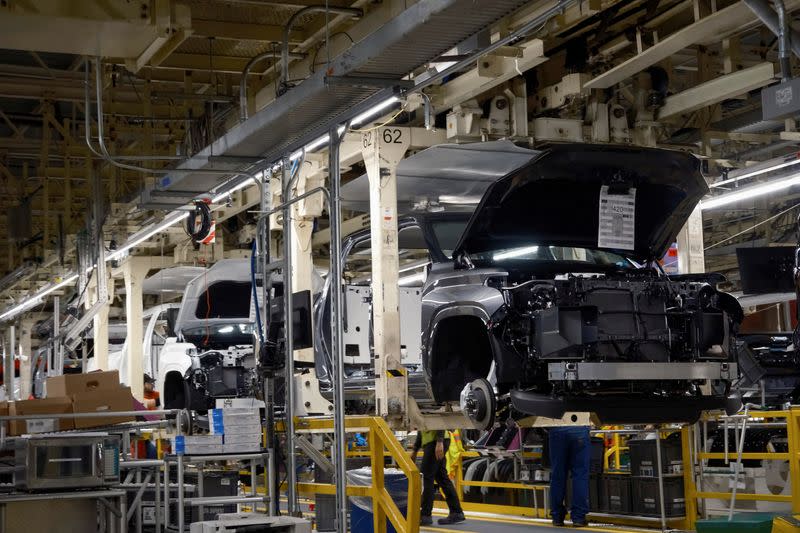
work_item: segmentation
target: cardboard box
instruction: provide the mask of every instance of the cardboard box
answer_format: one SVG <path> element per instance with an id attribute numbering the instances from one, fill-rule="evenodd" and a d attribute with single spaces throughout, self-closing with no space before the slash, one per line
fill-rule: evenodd
<path id="1" fill-rule="evenodd" d="M 47 378 L 46 383 L 47 396 L 60 396 L 65 397 L 97 390 L 112 389 L 118 389 L 120 386 L 118 371 L 101 371 L 84 374 L 68 374 Z"/>
<path id="2" fill-rule="evenodd" d="M 173 448 L 176 454 L 195 455 L 213 455 L 223 453 L 223 443 L 205 443 L 194 441 L 186 441 L 184 436 L 177 436 L 174 440 L 174 444 Z"/>
<path id="3" fill-rule="evenodd" d="M 262 430 L 260 422 L 252 425 L 244 426 L 224 426 L 224 435 L 230 435 L 255 434 L 261 435 Z"/>
<path id="4" fill-rule="evenodd" d="M 9 414 L 9 402 L 7 401 L 0 401 L 0 416 L 8 416 Z M 6 433 L 4 434 L 8 435 L 7 426 L 7 421 L 2 421 L 0 424 L 1 426 L 6 427 Z"/>
<path id="5" fill-rule="evenodd" d="M 262 451 L 260 444 L 223 444 L 223 453 L 228 454 L 257 453 Z"/>
<path id="6" fill-rule="evenodd" d="M 223 444 L 223 439 L 222 435 L 186 435 L 176 437 L 176 439 L 182 439 L 183 444 L 211 445 L 219 445 Z"/>
<path id="7" fill-rule="evenodd" d="M 243 444 L 260 446 L 262 442 L 262 435 L 259 433 L 256 434 L 252 433 L 245 434 L 225 434 L 224 439 L 224 445 Z"/>
<path id="8" fill-rule="evenodd" d="M 221 399 L 217 399 L 215 407 L 218 409 L 257 409 L 256 413 L 261 409 L 265 408 L 265 401 L 253 398 L 225 398 Z"/>
<path id="9" fill-rule="evenodd" d="M 133 410 L 133 398 L 129 387 L 116 386 L 115 388 L 92 390 L 72 395 L 73 413 L 129 411 Z M 81 429 L 134 421 L 136 417 L 130 416 L 107 416 L 109 417 L 75 418 L 75 429 Z"/>
<path id="10" fill-rule="evenodd" d="M 73 413 L 72 399 L 68 397 L 49 397 L 42 399 L 8 402 L 8 414 L 12 416 L 47 414 L 68 414 Z M 9 435 L 17 436 L 33 432 L 37 433 L 75 429 L 72 417 L 68 418 L 25 420 L 14 420 L 9 422 Z"/>

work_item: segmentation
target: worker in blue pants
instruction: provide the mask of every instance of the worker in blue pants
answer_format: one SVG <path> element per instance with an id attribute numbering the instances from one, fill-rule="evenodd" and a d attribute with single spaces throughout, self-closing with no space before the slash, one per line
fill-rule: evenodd
<path id="1" fill-rule="evenodd" d="M 591 445 L 589 427 L 585 426 L 565 426 L 548 428 L 548 434 L 549 454 L 551 471 L 550 486 L 550 501 L 552 524 L 558 526 L 563 526 L 566 513 L 564 502 L 566 494 L 568 472 L 572 477 L 572 499 L 570 511 L 573 527 L 583 527 L 587 525 L 587 515 L 589 511 L 589 483 L 590 453 Z"/>

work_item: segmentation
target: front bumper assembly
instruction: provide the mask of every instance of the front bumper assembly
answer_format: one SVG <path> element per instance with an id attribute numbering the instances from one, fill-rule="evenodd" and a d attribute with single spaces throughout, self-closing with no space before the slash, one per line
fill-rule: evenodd
<path id="1" fill-rule="evenodd" d="M 524 390 L 511 390 L 511 400 L 514 408 L 524 414 L 560 419 L 566 412 L 592 412 L 605 424 L 619 424 L 680 422 L 695 423 L 704 411 L 723 410 L 730 414 L 737 412 L 742 405 L 740 397 L 716 395 L 702 396 L 661 396 L 642 394 L 604 394 L 552 396 Z M 713 380 L 734 381 L 738 375 L 737 364 L 725 362 L 677 363 L 607 363 L 560 362 L 548 364 L 549 381 L 634 381 Z"/>

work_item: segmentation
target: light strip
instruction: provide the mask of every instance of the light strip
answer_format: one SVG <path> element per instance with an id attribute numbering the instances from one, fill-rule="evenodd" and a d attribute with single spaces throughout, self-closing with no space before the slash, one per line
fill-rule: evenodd
<path id="1" fill-rule="evenodd" d="M 717 196 L 701 202 L 699 206 L 701 210 L 708 210 L 731 204 L 737 202 L 762 196 L 782 190 L 800 184 L 800 172 L 790 176 L 790 177 L 744 188 L 728 193 Z"/>
<path id="2" fill-rule="evenodd" d="M 212 199 L 212 203 L 218 203 L 233 193 L 256 183 L 252 178 L 249 178 L 244 181 L 223 192 L 216 196 Z"/>
<path id="3" fill-rule="evenodd" d="M 134 235 L 123 247 L 106 255 L 105 260 L 110 261 L 122 258 L 127 251 L 135 247 L 168 228 L 190 216 L 188 211 L 182 211 L 175 216 L 169 218 L 157 226 L 138 235 Z M 8 318 L 39 303 L 39 299 L 76 280 L 79 276 L 75 274 L 61 282 L 46 289 L 1 314 L 0 321 Z M 393 96 L 354 118 L 350 123 L 356 126 L 374 117 L 401 100 Z M 308 152 L 326 145 L 330 142 L 329 135 L 325 135 L 305 146 L 303 150 L 296 152 L 290 156 L 290 160 L 299 159 L 302 155 L 303 151 Z M 212 203 L 218 203 L 232 193 L 252 185 L 254 181 L 250 178 L 217 195 L 212 199 Z M 400 279 L 402 281 L 416 276 L 410 276 Z M 279 164 L 272 167 L 274 172 Z M 340 126 L 339 133 L 344 130 Z"/>
<path id="4" fill-rule="evenodd" d="M 351 121 L 351 125 L 357 126 L 376 116 L 381 112 L 390 107 L 394 104 L 400 101 L 399 98 L 393 96 L 356 117 Z"/>
<path id="5" fill-rule="evenodd" d="M 58 283 L 42 290 L 38 293 L 14 307 L 6 311 L 0 316 L 0 320 L 3 320 L 18 313 L 18 312 L 38 304 L 41 299 L 55 291 L 72 283 L 78 279 L 78 275 L 74 274 Z"/>
<path id="6" fill-rule="evenodd" d="M 742 169 L 744 173 L 735 175 L 734 177 L 710 184 L 709 187 L 714 188 L 719 187 L 745 179 L 751 178 L 757 176 L 794 165 L 800 164 L 800 158 L 794 158 L 796 159 L 786 160 L 776 164 L 754 169 L 748 172 L 746 168 Z"/>
<path id="7" fill-rule="evenodd" d="M 499 253 L 492 256 L 494 261 L 505 259 L 518 257 L 537 252 L 539 247 L 540 246 L 529 246 L 531 247 L 526 247 L 508 251 Z"/>
<path id="8" fill-rule="evenodd" d="M 119 259 L 129 250 L 137 246 L 155 235 L 188 217 L 190 212 L 184 211 L 173 217 L 169 218 L 162 223 L 149 230 L 147 230 L 140 235 L 134 236 L 124 245 L 120 248 L 106 255 L 105 261 L 110 261 Z"/>

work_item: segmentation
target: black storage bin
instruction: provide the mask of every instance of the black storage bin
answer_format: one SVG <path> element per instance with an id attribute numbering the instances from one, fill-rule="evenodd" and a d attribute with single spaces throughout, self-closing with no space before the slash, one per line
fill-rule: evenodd
<path id="1" fill-rule="evenodd" d="M 230 497 L 238 495 L 239 471 L 203 471 L 203 497 Z M 218 514 L 233 513 L 237 512 L 237 504 L 229 504 L 225 505 L 203 505 L 203 516 L 199 517 L 199 507 L 194 507 L 193 521 L 214 520 Z M 184 478 L 185 484 L 195 485 L 197 487 L 196 496 L 200 496 L 198 483 L 199 479 L 197 472 L 190 471 L 185 473 Z"/>
<path id="2" fill-rule="evenodd" d="M 656 477 L 658 465 L 656 443 L 655 438 L 645 440 L 629 440 L 628 444 L 630 457 L 631 473 L 634 477 Z M 683 470 L 682 452 L 680 439 L 662 439 L 660 443 L 661 447 L 661 456 L 662 474 L 680 474 Z"/>
<path id="3" fill-rule="evenodd" d="M 155 501 L 156 501 L 154 488 L 146 488 L 141 497 L 142 519 L 143 526 L 150 526 L 155 525 L 156 521 L 155 516 L 156 510 Z M 170 489 L 170 520 L 173 524 L 177 523 L 177 503 L 178 493 L 177 486 L 175 483 Z M 133 501 L 138 491 L 138 487 L 133 488 L 126 488 L 127 500 L 129 503 Z M 187 505 L 184 510 L 184 523 L 189 524 L 192 520 L 192 508 Z M 196 496 L 194 486 L 187 486 L 185 492 L 185 497 L 192 497 Z M 164 496 L 162 487 L 159 492 L 160 504 L 163 506 L 163 500 Z M 163 507 L 161 507 L 161 523 L 164 524 Z M 128 524 L 131 525 L 135 524 L 135 515 Z"/>
<path id="4" fill-rule="evenodd" d="M 634 477 L 633 482 L 633 512 L 638 515 L 649 516 L 661 516 L 658 478 L 642 477 Z M 665 513 L 665 517 L 680 517 L 685 516 L 686 511 L 683 478 L 679 477 L 663 478 Z"/>
<path id="5" fill-rule="evenodd" d="M 599 512 L 602 508 L 602 475 L 598 474 L 590 474 L 589 481 L 589 508 L 590 512 Z M 565 502 L 565 506 L 568 510 L 571 506 L 573 489 L 571 476 L 568 476 Z"/>
<path id="6" fill-rule="evenodd" d="M 590 512 L 600 512 L 602 507 L 602 474 L 590 474 L 590 487 L 589 491 L 590 499 Z"/>
<path id="7" fill-rule="evenodd" d="M 604 455 L 605 451 L 604 440 L 598 437 L 591 437 L 590 460 L 590 473 L 595 474 L 603 473 Z"/>
<path id="8" fill-rule="evenodd" d="M 631 478 L 629 475 L 617 474 L 607 474 L 602 476 L 602 486 L 603 504 L 602 511 L 613 514 L 631 514 Z"/>

